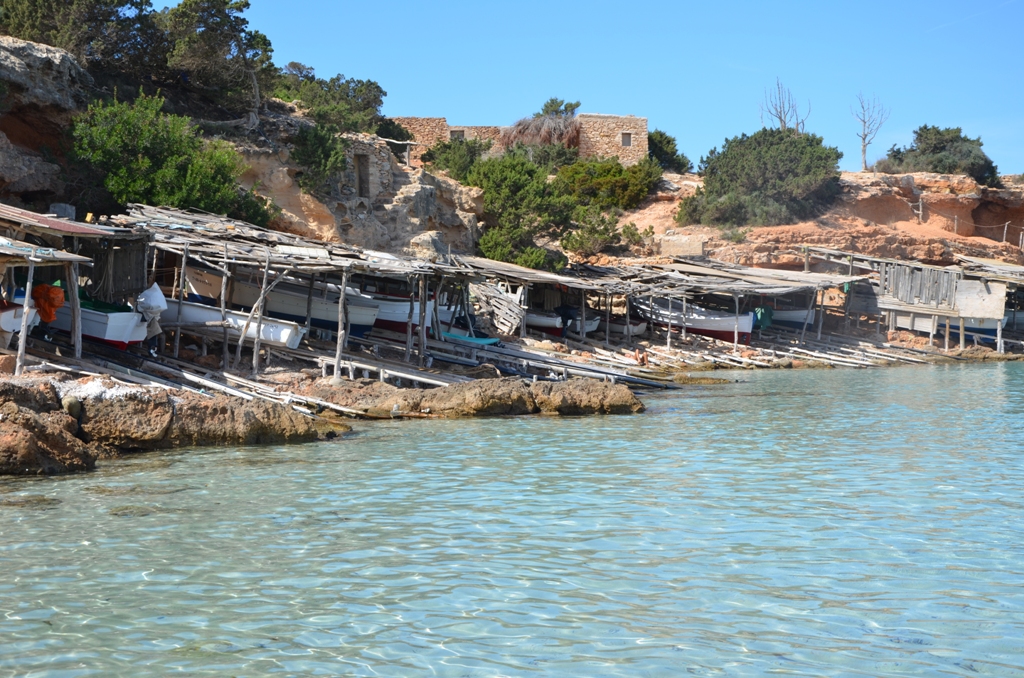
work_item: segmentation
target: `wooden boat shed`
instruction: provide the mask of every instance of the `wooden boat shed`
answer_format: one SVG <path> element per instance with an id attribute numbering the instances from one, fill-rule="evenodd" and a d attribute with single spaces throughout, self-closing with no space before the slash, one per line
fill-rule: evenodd
<path id="1" fill-rule="evenodd" d="M 1024 267 L 964 256 L 957 257 L 962 265 L 941 267 L 917 262 L 875 257 L 825 248 L 807 247 L 805 261 L 816 260 L 827 264 L 864 272 L 870 277 L 850 289 L 848 307 L 852 313 L 876 315 L 878 332 L 884 322 L 889 330 L 903 328 L 928 334 L 930 341 L 944 323 L 945 350 L 949 350 L 949 337 L 954 332 L 959 335 L 960 348 L 964 349 L 966 338 L 992 338 L 967 329 L 967 321 L 994 321 L 996 349 L 1000 353 L 1005 352 L 1004 323 L 1008 293 L 1024 286 Z"/>
<path id="2" fill-rule="evenodd" d="M 163 253 L 173 263 L 174 295 L 180 305 L 186 294 L 186 271 L 188 266 L 200 264 L 221 274 L 220 311 L 225 322 L 231 283 L 242 271 L 257 271 L 262 278 L 260 293 L 247 322 L 262 325 L 266 296 L 285 278 L 309 280 L 305 324 L 309 330 L 313 295 L 316 285 L 331 282 L 346 288 L 353 273 L 407 282 L 411 291 L 418 288 L 418 298 L 426 298 L 432 283 L 435 292 L 446 284 L 459 284 L 468 288 L 467 271 L 440 263 L 365 250 L 344 244 L 315 241 L 215 215 L 130 204 L 130 216 L 122 219 L 149 232 L 153 238 L 154 255 L 152 265 L 155 273 L 158 253 Z M 340 373 L 343 352 L 349 338 L 343 329 L 337 335 L 334 369 L 336 375 Z M 413 344 L 412 294 L 410 294 L 410 314 L 407 325 L 406 360 L 410 360 Z M 426 347 L 426 304 L 420 304 L 419 347 Z M 259 370 L 260 334 L 257 330 L 253 348 L 253 373 Z M 230 365 L 227 326 L 223 322 L 224 365 Z M 246 333 L 244 329 L 235 349 L 234 364 L 239 362 Z M 346 303 L 339 305 L 339 327 L 346 328 Z M 174 355 L 178 352 L 183 325 L 175 326 Z M 211 334 L 211 328 L 190 328 L 204 335 Z M 425 359 L 425 348 L 418 352 L 421 366 Z"/>

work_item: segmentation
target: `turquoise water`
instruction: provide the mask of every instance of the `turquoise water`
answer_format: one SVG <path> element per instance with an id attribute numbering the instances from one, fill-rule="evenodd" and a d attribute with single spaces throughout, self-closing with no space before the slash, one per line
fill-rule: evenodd
<path id="1" fill-rule="evenodd" d="M 340 442 L 288 448 L 209 450 L 138 456 L 74 478 L 0 481 L 0 675 L 45 676 L 126 675 L 592 676 L 763 675 L 1024 675 L 1024 368 L 1011 364 L 858 371 L 781 371 L 736 375 L 742 382 L 649 398 L 645 416 L 580 419 L 530 418 L 460 422 L 422 421 L 361 425 L 358 434 Z"/>

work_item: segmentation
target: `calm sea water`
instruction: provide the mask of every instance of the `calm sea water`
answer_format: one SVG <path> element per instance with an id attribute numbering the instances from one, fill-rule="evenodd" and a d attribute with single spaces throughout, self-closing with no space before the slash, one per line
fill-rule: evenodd
<path id="1" fill-rule="evenodd" d="M 643 416 L 576 419 L 528 418 L 460 422 L 420 421 L 366 425 L 345 441 L 311 446 L 190 451 L 103 463 L 96 473 L 66 478 L 0 481 L 0 676 L 264 675 L 454 676 L 901 675 L 1024 675 L 1024 366 L 1011 364 L 858 371 L 781 371 L 736 375 L 742 382 L 647 398 L 651 410 Z"/>

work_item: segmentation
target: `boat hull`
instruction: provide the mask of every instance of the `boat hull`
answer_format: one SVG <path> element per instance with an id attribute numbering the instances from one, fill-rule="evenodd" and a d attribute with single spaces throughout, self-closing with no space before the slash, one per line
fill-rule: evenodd
<path id="1" fill-rule="evenodd" d="M 217 307 L 186 301 L 180 303 L 181 310 L 180 321 L 178 314 L 179 302 L 175 300 L 168 300 L 168 307 L 161 315 L 161 320 L 166 323 L 174 323 L 197 324 L 222 321 L 221 312 Z M 305 332 L 305 328 L 294 322 L 264 317 L 260 329 L 260 342 L 266 345 L 285 347 L 293 349 L 297 348 Z M 229 337 L 236 341 L 240 336 L 249 314 L 229 309 L 226 313 Z M 258 322 L 254 317 L 246 331 L 245 340 L 255 341 Z M 211 326 L 210 330 L 215 332 L 220 330 Z"/>
<path id="2" fill-rule="evenodd" d="M 598 329 L 610 334 L 619 334 L 626 335 L 626 325 L 625 318 L 621 316 L 612 316 L 610 325 L 602 318 L 599 323 Z M 630 336 L 636 336 L 645 332 L 647 328 L 647 322 L 644 320 L 630 318 Z"/>
<path id="3" fill-rule="evenodd" d="M 803 329 L 805 322 L 808 327 L 813 326 L 816 318 L 814 309 L 773 309 L 772 314 L 772 325 L 781 325 L 792 328 Z"/>
<path id="4" fill-rule="evenodd" d="M 23 315 L 23 305 L 5 304 L 0 307 L 0 331 L 11 332 L 20 332 Z M 36 323 L 37 313 L 34 307 L 30 305 L 29 310 L 29 326 L 31 327 Z"/>
<path id="5" fill-rule="evenodd" d="M 133 311 L 107 313 L 81 307 L 82 337 L 103 342 L 124 350 L 130 345 L 140 343 L 146 339 L 147 323 L 141 314 Z M 66 332 L 71 332 L 71 308 L 66 304 L 56 310 L 56 320 L 49 325 L 55 329 Z"/>
<path id="6" fill-rule="evenodd" d="M 641 316 L 658 325 L 667 327 L 670 323 L 673 329 L 685 327 L 687 332 L 728 342 L 737 341 L 744 344 L 749 344 L 755 318 L 753 313 L 732 314 L 715 312 L 695 305 L 689 305 L 684 315 L 682 308 L 669 310 L 668 300 L 655 298 L 653 308 L 649 306 L 639 306 L 636 310 Z"/>
<path id="7" fill-rule="evenodd" d="M 275 318 L 305 325 L 308 297 L 308 290 L 297 289 L 295 285 L 285 284 L 276 287 L 268 294 L 264 308 L 265 314 Z M 213 306 L 219 306 L 222 275 L 218 273 L 202 269 L 189 269 L 186 276 L 188 287 L 187 300 Z M 310 311 L 310 326 L 334 332 L 338 331 L 338 294 L 329 292 L 325 298 L 321 290 L 314 290 Z M 358 297 L 347 295 L 347 322 L 351 336 L 364 337 L 372 328 L 377 318 L 377 308 Z M 248 313 L 259 298 L 261 287 L 245 280 L 236 280 L 231 293 L 231 308 Z"/>

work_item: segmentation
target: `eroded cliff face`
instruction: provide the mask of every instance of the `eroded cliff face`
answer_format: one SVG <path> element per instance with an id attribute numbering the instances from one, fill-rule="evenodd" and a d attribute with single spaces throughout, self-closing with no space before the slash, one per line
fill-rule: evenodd
<path id="1" fill-rule="evenodd" d="M 424 254 L 424 246 L 435 252 L 439 249 L 467 252 L 474 250 L 483 211 L 483 194 L 481 189 L 463 186 L 454 181 L 407 166 L 397 159 L 384 141 L 373 135 L 347 134 L 346 168 L 336 183 L 314 196 L 300 189 L 298 179 L 303 170 L 292 158 L 295 137 L 302 125 L 312 124 L 292 105 L 275 102 L 276 113 L 269 113 L 261 118 L 267 137 L 262 144 L 237 144 L 250 168 L 241 179 L 246 188 L 253 187 L 281 208 L 281 213 L 272 224 L 273 228 L 316 239 L 342 242 L 366 248 L 396 253 Z"/>
<path id="2" fill-rule="evenodd" d="M 663 255 L 691 255 L 701 252 L 714 258 L 752 266 L 791 268 L 803 267 L 802 245 L 810 245 L 897 259 L 913 259 L 939 265 L 955 264 L 957 253 L 1024 264 L 1024 255 L 1019 247 L 1024 229 L 1024 187 L 1007 182 L 1007 189 L 993 189 L 980 186 L 968 176 L 919 173 L 896 175 L 845 172 L 841 174 L 842 194 L 834 207 L 817 219 L 790 225 L 746 229 L 741 242 L 729 241 L 721 229 L 701 226 L 679 227 L 673 219 L 681 200 L 691 195 L 701 183 L 697 175 L 667 175 L 657 191 L 639 209 L 624 214 L 619 223 L 633 222 L 639 227 L 654 226 L 656 252 Z M 917 215 L 924 205 L 920 223 Z"/>
<path id="3" fill-rule="evenodd" d="M 5 201 L 24 205 L 41 200 L 60 198 L 65 186 L 60 179 L 61 169 L 51 158 L 50 154 L 59 152 L 64 142 L 64 135 L 74 113 L 86 105 L 85 89 L 93 81 L 69 53 L 59 49 L 6 36 L 0 36 L 0 195 Z"/>

